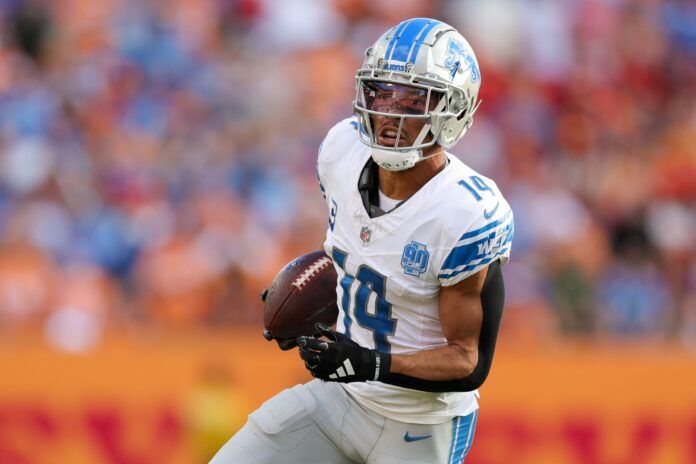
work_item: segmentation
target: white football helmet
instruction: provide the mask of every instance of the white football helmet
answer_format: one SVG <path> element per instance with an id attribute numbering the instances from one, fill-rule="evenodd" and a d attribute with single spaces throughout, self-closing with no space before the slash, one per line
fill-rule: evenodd
<path id="1" fill-rule="evenodd" d="M 366 51 L 365 61 L 356 74 L 356 97 L 352 107 L 361 125 L 360 139 L 372 149 L 372 157 L 378 165 L 388 170 L 397 171 L 408 169 L 424 159 L 423 150 L 436 144 L 448 149 L 458 142 L 472 123 L 474 114 L 478 106 L 478 96 L 481 80 L 480 72 L 474 52 L 465 38 L 449 25 L 435 19 L 417 18 L 404 21 L 386 32 Z M 424 124 L 418 135 L 412 133 L 409 145 L 404 145 L 404 121 L 410 118 L 420 119 Z M 376 134 L 373 116 L 394 118 L 387 135 Z"/>

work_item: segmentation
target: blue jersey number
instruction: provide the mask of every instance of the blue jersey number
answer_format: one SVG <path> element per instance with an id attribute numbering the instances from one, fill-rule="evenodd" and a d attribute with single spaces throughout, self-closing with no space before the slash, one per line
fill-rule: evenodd
<path id="1" fill-rule="evenodd" d="M 474 197 L 478 201 L 482 201 L 482 196 L 478 192 L 485 193 L 483 192 L 488 192 L 493 195 L 495 195 L 495 193 L 479 176 L 473 175 L 469 177 L 470 182 L 463 180 L 458 181 L 458 184 L 466 188 Z"/>
<path id="2" fill-rule="evenodd" d="M 396 320 L 391 317 L 391 311 L 392 305 L 385 299 L 386 285 L 386 277 L 380 274 L 370 267 L 363 265 L 359 267 L 356 276 L 348 274 L 345 267 L 347 255 L 348 254 L 334 247 L 332 251 L 332 256 L 335 263 L 344 271 L 345 275 L 340 282 L 343 292 L 341 304 L 345 314 L 344 322 L 346 335 L 350 337 L 350 329 L 352 322 L 350 315 L 350 288 L 356 277 L 360 284 L 355 294 L 354 315 L 355 319 L 360 326 L 373 332 L 373 337 L 376 350 L 384 352 L 390 352 L 390 345 L 386 337 L 395 333 L 396 325 Z M 376 298 L 371 299 L 372 292 Z"/>

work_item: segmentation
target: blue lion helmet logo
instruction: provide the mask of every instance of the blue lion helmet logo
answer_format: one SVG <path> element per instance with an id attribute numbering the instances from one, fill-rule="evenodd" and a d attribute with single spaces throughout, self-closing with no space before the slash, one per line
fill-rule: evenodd
<path id="1" fill-rule="evenodd" d="M 446 68 L 451 70 L 450 78 L 453 79 L 457 70 L 461 67 L 471 70 L 471 79 L 473 83 L 477 83 L 480 79 L 480 71 L 473 57 L 464 46 L 462 43 L 454 39 L 450 39 L 447 49 L 447 53 L 445 63 L 444 62 Z"/>

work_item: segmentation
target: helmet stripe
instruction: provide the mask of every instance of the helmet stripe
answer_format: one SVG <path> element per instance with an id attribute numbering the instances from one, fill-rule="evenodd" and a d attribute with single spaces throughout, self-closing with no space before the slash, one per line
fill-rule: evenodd
<path id="1" fill-rule="evenodd" d="M 389 43 L 385 55 L 385 59 L 390 60 L 391 58 L 390 53 L 392 53 L 395 44 L 401 36 L 403 29 L 412 21 L 410 20 L 402 22 L 397 28 L 392 38 Z"/>
<path id="2" fill-rule="evenodd" d="M 431 20 L 433 21 L 427 25 L 421 32 L 416 39 L 416 43 L 408 58 L 407 62 L 415 63 L 418 55 L 419 50 L 423 42 L 426 38 L 432 29 L 441 23 L 435 20 Z"/>
<path id="3" fill-rule="evenodd" d="M 411 51 L 413 43 L 419 33 L 429 25 L 432 20 L 424 18 L 418 18 L 411 21 L 403 31 L 396 44 L 395 45 L 389 60 L 393 60 L 397 61 L 406 62 Z"/>

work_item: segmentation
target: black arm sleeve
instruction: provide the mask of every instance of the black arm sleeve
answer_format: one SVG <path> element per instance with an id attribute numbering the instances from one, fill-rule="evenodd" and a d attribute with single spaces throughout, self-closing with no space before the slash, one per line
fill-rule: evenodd
<path id="1" fill-rule="evenodd" d="M 401 374 L 389 373 L 382 382 L 406 388 L 431 392 L 459 392 L 472 391 L 480 387 L 486 379 L 491 367 L 504 306 L 505 291 L 500 262 L 497 261 L 489 265 L 481 294 L 481 298 L 483 317 L 478 349 L 478 364 L 470 375 L 461 379 L 442 381 L 425 380 Z"/>

